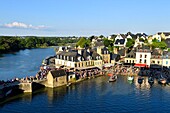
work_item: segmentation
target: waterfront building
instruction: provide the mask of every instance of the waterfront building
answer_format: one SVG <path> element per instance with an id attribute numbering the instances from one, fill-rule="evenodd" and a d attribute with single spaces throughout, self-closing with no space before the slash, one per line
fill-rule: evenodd
<path id="1" fill-rule="evenodd" d="M 125 57 L 124 59 L 124 63 L 131 65 L 134 65 L 136 62 L 136 55 L 135 50 L 131 50 Z"/>
<path id="2" fill-rule="evenodd" d="M 150 64 L 151 52 L 149 48 L 145 47 L 137 49 L 136 54 L 136 64 L 134 65 L 141 65 L 146 66 L 150 66 Z"/>
<path id="3" fill-rule="evenodd" d="M 103 47 L 105 48 L 99 47 L 93 49 L 96 51 L 97 51 L 98 54 L 101 55 L 103 61 L 103 65 L 105 63 L 110 63 L 110 53 L 108 49 L 109 48 Z"/>
<path id="4" fill-rule="evenodd" d="M 88 49 L 75 49 L 71 50 L 63 51 L 58 52 L 56 56 L 55 63 L 56 68 L 64 67 L 68 69 L 74 68 L 75 69 L 82 69 L 84 68 L 96 66 L 97 67 L 102 67 L 102 58 L 96 51 Z"/>
<path id="5" fill-rule="evenodd" d="M 67 84 L 67 76 L 65 70 L 61 69 L 57 70 L 53 70 L 48 72 L 47 77 L 47 83 L 45 84 L 47 88 L 48 87 L 53 87 L 51 88 L 55 87 L 62 86 Z"/>
<path id="6" fill-rule="evenodd" d="M 160 66 L 162 65 L 162 50 L 161 50 L 158 48 L 156 48 L 156 50 L 155 48 L 151 54 L 151 65 L 155 65 Z"/>

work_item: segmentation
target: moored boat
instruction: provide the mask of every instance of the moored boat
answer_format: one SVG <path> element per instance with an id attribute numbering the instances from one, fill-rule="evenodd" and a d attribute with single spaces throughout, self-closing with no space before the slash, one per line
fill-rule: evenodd
<path id="1" fill-rule="evenodd" d="M 133 81 L 134 79 L 134 77 L 132 76 L 128 76 L 128 81 Z"/>
<path id="2" fill-rule="evenodd" d="M 143 78 L 142 77 L 138 77 L 138 83 L 141 84 L 143 83 Z"/>
<path id="3" fill-rule="evenodd" d="M 154 82 L 154 78 L 153 77 L 149 77 L 148 79 L 148 83 L 153 84 Z"/>
<path id="4" fill-rule="evenodd" d="M 160 78 L 158 81 L 159 84 L 166 84 L 166 79 L 164 78 Z"/>
<path id="5" fill-rule="evenodd" d="M 113 75 L 109 78 L 109 82 L 113 82 L 117 80 L 117 75 Z"/>

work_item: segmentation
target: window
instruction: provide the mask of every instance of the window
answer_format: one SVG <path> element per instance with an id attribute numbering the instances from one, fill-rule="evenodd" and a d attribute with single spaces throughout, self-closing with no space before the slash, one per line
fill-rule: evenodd
<path id="1" fill-rule="evenodd" d="M 168 65 L 168 61 L 166 61 L 167 66 Z"/>
<path id="2" fill-rule="evenodd" d="M 160 63 L 158 60 L 158 65 Z"/>
<path id="3" fill-rule="evenodd" d="M 142 58 L 142 54 L 140 54 L 140 58 Z"/>
<path id="4" fill-rule="evenodd" d="M 152 61 L 152 63 L 155 63 L 155 61 Z"/>
<path id="5" fill-rule="evenodd" d="M 141 58 L 139 63 L 142 63 L 142 59 Z"/>
<path id="6" fill-rule="evenodd" d="M 144 63 L 146 63 L 146 59 L 145 58 Z"/>
<path id="7" fill-rule="evenodd" d="M 145 58 L 147 58 L 147 55 L 145 55 Z"/>
<path id="8" fill-rule="evenodd" d="M 134 59 L 133 62 L 134 64 Z"/>
<path id="9" fill-rule="evenodd" d="M 128 59 L 126 62 L 128 63 Z"/>

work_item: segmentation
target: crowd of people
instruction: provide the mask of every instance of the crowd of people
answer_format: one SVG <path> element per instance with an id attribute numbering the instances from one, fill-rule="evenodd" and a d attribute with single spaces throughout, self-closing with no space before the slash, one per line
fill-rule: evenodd
<path id="1" fill-rule="evenodd" d="M 75 71 L 76 79 L 76 80 L 81 79 L 87 78 L 90 77 L 95 77 L 97 75 L 102 74 L 102 71 L 100 69 L 96 68 L 94 69 L 81 70 L 77 70 Z"/>

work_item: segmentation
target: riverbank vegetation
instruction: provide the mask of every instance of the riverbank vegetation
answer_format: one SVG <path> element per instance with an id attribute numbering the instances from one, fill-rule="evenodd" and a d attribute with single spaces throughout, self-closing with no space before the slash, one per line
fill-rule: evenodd
<path id="1" fill-rule="evenodd" d="M 13 36 L 0 36 L 0 54 L 12 52 L 18 51 L 22 49 L 40 48 L 45 48 L 51 46 L 58 46 L 62 45 L 63 46 L 69 43 L 76 43 L 78 41 L 78 37 L 44 37 L 28 36 L 23 37 Z"/>

